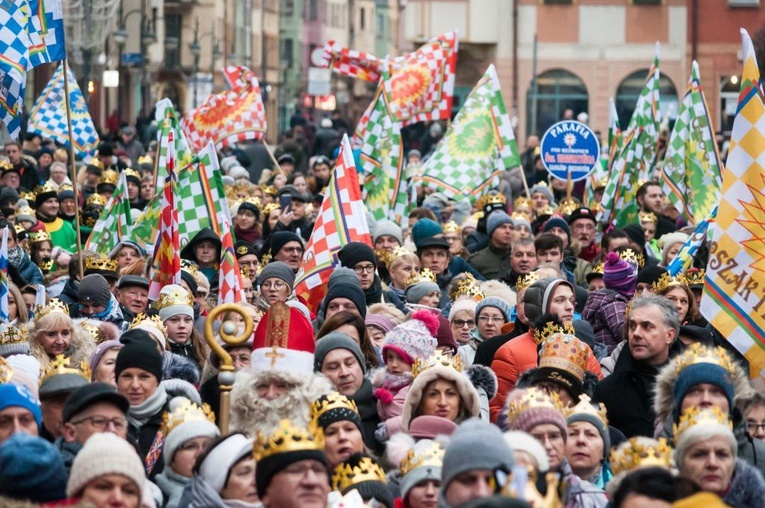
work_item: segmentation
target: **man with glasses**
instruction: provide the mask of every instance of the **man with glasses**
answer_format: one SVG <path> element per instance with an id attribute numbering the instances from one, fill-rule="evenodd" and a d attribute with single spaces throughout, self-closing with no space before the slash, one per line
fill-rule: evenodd
<path id="1" fill-rule="evenodd" d="M 360 282 L 362 291 L 364 292 L 366 305 L 370 306 L 377 303 L 384 303 L 386 302 L 382 289 L 382 285 L 379 277 L 376 273 L 376 261 L 374 252 L 369 245 L 359 242 L 350 242 L 341 249 L 338 253 L 338 258 L 342 266 L 353 270 Z"/>
<path id="2" fill-rule="evenodd" d="M 295 233 L 290 231 L 275 231 L 270 236 L 263 250 L 266 254 L 270 254 L 272 261 L 281 261 L 287 264 L 292 269 L 293 273 L 297 273 L 303 256 L 304 248 L 302 238 Z"/>
<path id="3" fill-rule="evenodd" d="M 63 422 L 62 435 L 54 443 L 61 453 L 65 466 L 68 471 L 76 455 L 85 443 L 93 434 L 105 432 L 112 433 L 126 440 L 128 426 L 126 416 L 129 406 L 128 400 L 113 387 L 106 383 L 92 383 L 82 386 L 70 394 L 64 405 L 62 415 Z"/>

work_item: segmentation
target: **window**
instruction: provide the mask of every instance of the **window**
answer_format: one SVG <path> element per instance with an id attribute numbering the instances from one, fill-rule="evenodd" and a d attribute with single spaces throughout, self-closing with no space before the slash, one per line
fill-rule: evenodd
<path id="1" fill-rule="evenodd" d="M 294 0 L 283 0 L 282 14 L 286 16 L 293 16 L 294 12 Z"/>
<path id="2" fill-rule="evenodd" d="M 170 69 L 180 67 L 180 46 L 182 27 L 182 17 L 178 14 L 165 14 L 165 63 L 165 67 Z"/>
<path id="3" fill-rule="evenodd" d="M 737 111 L 740 88 L 740 78 L 736 75 L 731 76 L 725 76 L 721 78 L 720 91 L 720 100 L 719 131 L 729 135 L 732 129 L 734 119 Z"/>
<path id="4" fill-rule="evenodd" d="M 634 5 L 642 5 L 657 6 L 662 5 L 662 0 L 633 0 Z"/>
<path id="5" fill-rule="evenodd" d="M 293 60 L 293 50 L 294 52 L 293 43 L 293 39 L 286 38 L 281 41 L 282 45 L 281 51 L 282 51 L 281 57 L 282 67 L 288 68 L 292 66 Z"/>
<path id="6" fill-rule="evenodd" d="M 536 129 L 533 124 L 534 83 L 532 82 L 527 93 L 527 132 L 542 134 L 551 126 L 562 119 L 565 111 L 569 109 L 573 110 L 575 118 L 579 113 L 588 111 L 589 107 L 588 93 L 584 82 L 577 76 L 567 70 L 559 69 L 553 69 L 540 74 L 537 78 L 536 111 Z"/>
<path id="7" fill-rule="evenodd" d="M 309 19 L 312 20 L 317 20 L 318 18 L 318 0 L 309 0 Z"/>
<path id="8" fill-rule="evenodd" d="M 387 38 L 386 29 L 386 18 L 384 14 L 378 13 L 376 16 L 376 28 L 375 32 L 378 39 L 383 39 Z"/>
<path id="9" fill-rule="evenodd" d="M 552 5 L 561 5 L 561 4 L 565 5 L 569 5 L 573 3 L 573 1 L 571 0 L 543 0 L 544 5 L 545 4 Z"/>
<path id="10" fill-rule="evenodd" d="M 622 129 L 626 128 L 630 121 L 636 104 L 644 85 L 648 71 L 648 69 L 644 69 L 632 73 L 620 83 L 617 89 L 616 98 L 616 107 L 620 125 Z M 660 109 L 662 118 L 667 117 L 674 120 L 677 117 L 678 103 L 677 89 L 668 77 L 661 73 L 660 82 Z"/>
<path id="11" fill-rule="evenodd" d="M 361 30 L 365 30 L 365 9 L 364 7 L 360 7 L 360 18 L 359 25 Z"/>
<path id="12" fill-rule="evenodd" d="M 731 7 L 758 7 L 760 4 L 760 0 L 728 0 L 728 5 Z"/>

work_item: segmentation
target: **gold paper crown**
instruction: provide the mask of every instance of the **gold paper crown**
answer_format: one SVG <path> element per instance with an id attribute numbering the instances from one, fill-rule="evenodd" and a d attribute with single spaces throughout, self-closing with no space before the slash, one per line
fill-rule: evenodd
<path id="1" fill-rule="evenodd" d="M 612 451 L 610 457 L 610 462 L 614 475 L 616 475 L 623 471 L 631 471 L 641 467 L 661 467 L 669 470 L 673 464 L 673 450 L 667 443 L 666 438 L 660 438 L 656 444 L 652 444 L 654 439 L 633 437 L 628 440 L 629 446 L 621 447 Z M 651 444 L 644 444 L 645 440 L 651 442 Z"/>
<path id="2" fill-rule="evenodd" d="M 52 185 L 50 181 L 47 181 L 43 184 L 35 187 L 34 192 L 37 196 L 45 193 L 50 193 L 57 194 L 58 192 L 57 188 Z"/>
<path id="3" fill-rule="evenodd" d="M 659 294 L 666 290 L 672 286 L 687 286 L 685 279 L 682 274 L 675 277 L 670 276 L 668 272 L 664 272 L 657 281 L 652 283 L 652 287 L 655 294 Z"/>
<path id="4" fill-rule="evenodd" d="M 513 212 L 511 216 L 511 218 L 514 222 L 517 221 L 522 220 L 531 222 L 530 221 L 531 219 L 527 213 L 518 211 L 519 212 Z"/>
<path id="5" fill-rule="evenodd" d="M 14 373 L 14 370 L 12 366 L 8 364 L 4 357 L 0 357 L 0 383 L 5 384 L 10 383 Z"/>
<path id="6" fill-rule="evenodd" d="M 193 307 L 194 299 L 190 293 L 184 289 L 180 288 L 181 289 L 174 289 L 168 293 L 161 293 L 157 302 L 156 307 L 160 310 L 168 306 L 175 305 L 185 305 Z"/>
<path id="7" fill-rule="evenodd" d="M 348 398 L 344 395 L 334 391 L 332 391 L 320 399 L 313 402 L 310 408 L 310 419 L 318 428 L 319 426 L 318 421 L 323 414 L 334 409 L 348 409 L 358 414 L 359 412 L 357 406 L 354 401 Z"/>
<path id="8" fill-rule="evenodd" d="M 594 416 L 600 420 L 607 427 L 608 425 L 607 412 L 604 404 L 600 402 L 596 408 L 592 402 L 590 397 L 586 394 L 581 394 L 579 397 L 579 401 L 575 406 L 566 408 L 564 411 L 564 415 L 567 419 L 574 415 L 585 414 Z"/>
<path id="9" fill-rule="evenodd" d="M 420 358 L 416 359 L 412 367 L 412 377 L 413 379 L 423 372 L 431 368 L 439 366 L 447 368 L 451 368 L 461 373 L 462 371 L 462 363 L 459 355 L 452 356 L 438 351 L 426 359 Z"/>
<path id="10" fill-rule="evenodd" d="M 242 265 L 240 268 L 240 275 L 245 278 L 250 278 L 250 270 L 249 266 Z"/>
<path id="11" fill-rule="evenodd" d="M 476 202 L 477 209 L 483 209 L 487 206 L 492 205 L 505 205 L 507 202 L 507 198 L 502 194 L 497 192 L 495 193 L 490 193 L 483 196 Z"/>
<path id="12" fill-rule="evenodd" d="M 656 214 L 652 212 L 640 212 L 639 215 L 639 221 L 640 223 L 647 222 L 656 223 L 658 222 L 658 218 Z"/>
<path id="13" fill-rule="evenodd" d="M 462 229 L 461 228 L 456 222 L 452 221 L 449 221 L 443 225 L 442 229 L 444 234 L 450 233 L 454 233 L 461 234 Z"/>
<path id="14" fill-rule="evenodd" d="M 10 161 L 6 159 L 2 159 L 1 161 L 0 159 L 0 170 L 5 171 L 14 169 L 14 166 Z"/>
<path id="15" fill-rule="evenodd" d="M 28 341 L 28 332 L 25 325 L 16 326 L 8 325 L 0 325 L 0 344 L 5 345 L 23 343 Z"/>
<path id="16" fill-rule="evenodd" d="M 523 413 L 530 409 L 541 408 L 553 409 L 562 413 L 564 407 L 557 393 L 553 392 L 548 394 L 546 391 L 535 387 L 530 387 L 523 393 L 519 399 L 513 400 L 508 404 L 507 420 L 510 425 Z"/>
<path id="17" fill-rule="evenodd" d="M 132 177 L 137 178 L 140 182 L 141 178 L 140 172 L 132 168 L 128 168 L 123 171 L 125 175 L 126 179 L 128 177 Z"/>
<path id="18" fill-rule="evenodd" d="M 276 188 L 272 185 L 268 185 L 263 187 L 263 192 L 266 194 L 273 195 L 271 196 L 276 196 L 277 192 L 278 192 Z"/>
<path id="19" fill-rule="evenodd" d="M 119 173 L 116 171 L 110 169 L 103 172 L 103 173 L 99 181 L 99 185 L 104 184 L 117 186 L 119 179 Z"/>
<path id="20" fill-rule="evenodd" d="M 26 234 L 27 232 L 25 227 L 19 223 L 18 223 L 14 225 L 14 228 L 18 236 L 19 235 L 23 233 Z"/>
<path id="21" fill-rule="evenodd" d="M 72 185 L 67 183 L 68 184 L 62 184 L 58 189 L 58 194 L 60 194 L 64 192 L 65 191 L 74 191 L 74 189 Z"/>
<path id="22" fill-rule="evenodd" d="M 545 205 L 538 213 L 539 216 L 548 215 L 554 215 L 555 213 L 555 209 L 550 205 Z"/>
<path id="23" fill-rule="evenodd" d="M 436 276 L 429 268 L 423 268 L 418 272 L 413 271 L 410 275 L 406 282 L 406 287 L 415 284 L 428 281 L 435 283 L 436 281 Z"/>
<path id="24" fill-rule="evenodd" d="M 141 156 L 137 159 L 137 163 L 138 165 L 147 164 L 153 164 L 153 160 L 151 156 L 147 155 L 143 155 L 145 156 Z"/>
<path id="25" fill-rule="evenodd" d="M 410 449 L 406 456 L 402 461 L 400 465 L 400 469 L 402 476 L 407 474 L 414 469 L 420 467 L 424 466 L 441 467 L 443 462 L 445 451 L 444 445 L 436 441 L 432 441 L 427 448 L 419 453 L 415 453 L 415 449 Z"/>
<path id="26" fill-rule="evenodd" d="M 187 272 L 192 275 L 195 279 L 199 273 L 199 269 L 197 264 L 192 261 L 181 259 L 181 270 Z"/>
<path id="27" fill-rule="evenodd" d="M 684 273 L 685 282 L 688 286 L 697 285 L 703 285 L 705 282 L 705 269 L 699 269 L 697 270 L 689 270 Z"/>
<path id="28" fill-rule="evenodd" d="M 602 262 L 593 267 L 592 273 L 596 273 L 599 274 L 604 275 L 604 263 Z"/>
<path id="29" fill-rule="evenodd" d="M 116 260 L 112 260 L 108 258 L 96 255 L 87 257 L 85 261 L 85 270 L 97 270 L 113 272 L 117 273 L 118 269 L 118 264 Z"/>
<path id="30" fill-rule="evenodd" d="M 272 434 L 264 435 L 258 430 L 253 444 L 253 456 L 257 462 L 274 455 L 294 451 L 317 450 L 323 451 L 324 447 L 324 434 L 322 429 L 309 422 L 307 428 L 301 428 L 292 425 L 289 419 L 281 419 L 279 426 Z"/>
<path id="31" fill-rule="evenodd" d="M 682 353 L 676 357 L 674 361 L 675 369 L 675 374 L 679 375 L 684 370 L 691 365 L 700 364 L 709 364 L 716 365 L 722 368 L 732 376 L 735 375 L 736 368 L 728 353 L 724 348 L 719 346 L 711 348 L 700 343 L 693 343 Z"/>
<path id="32" fill-rule="evenodd" d="M 105 340 L 101 334 L 99 327 L 91 322 L 84 321 L 77 324 L 82 328 L 82 329 L 86 331 L 93 340 L 94 343 L 99 344 Z"/>
<path id="33" fill-rule="evenodd" d="M 542 350 L 539 354 L 539 368 L 550 368 L 567 372 L 573 375 L 580 380 L 584 379 L 586 368 L 589 347 L 572 334 L 556 333 L 543 342 Z"/>
<path id="34" fill-rule="evenodd" d="M 272 202 L 264 205 L 262 209 L 262 213 L 264 217 L 268 217 L 272 211 L 276 210 L 280 210 L 280 205 L 277 203 Z"/>
<path id="35" fill-rule="evenodd" d="M 34 203 L 36 197 L 34 192 L 20 192 L 19 194 L 20 198 L 25 200 L 29 203 Z"/>
<path id="36" fill-rule="evenodd" d="M 94 192 L 86 201 L 86 206 L 105 206 L 107 203 L 107 199 L 103 196 Z"/>
<path id="37" fill-rule="evenodd" d="M 401 246 L 397 246 L 396 248 L 384 255 L 383 255 L 382 259 L 385 263 L 386 267 L 389 268 L 395 260 L 404 255 L 414 255 L 411 251 Z"/>
<path id="38" fill-rule="evenodd" d="M 579 203 L 575 199 L 571 198 L 564 198 L 560 203 L 558 208 L 558 212 L 563 215 L 571 215 L 571 213 L 579 207 Z"/>
<path id="39" fill-rule="evenodd" d="M 537 187 L 548 188 L 548 184 L 547 181 L 543 180 L 535 184 L 534 187 Z"/>
<path id="40" fill-rule="evenodd" d="M 254 185 L 249 181 L 244 180 L 236 181 L 232 187 L 233 192 L 236 194 L 241 193 L 245 193 L 249 194 L 254 189 Z"/>
<path id="41" fill-rule="evenodd" d="M 239 206 L 244 203 L 247 203 L 251 204 L 259 209 L 260 209 L 261 205 L 261 202 L 259 198 L 255 196 L 249 196 L 245 198 L 240 200 L 236 203 L 236 206 Z"/>
<path id="42" fill-rule="evenodd" d="M 41 231 L 29 233 L 29 238 L 31 243 L 37 243 L 45 241 L 51 241 L 51 238 L 49 234 L 46 230 L 41 230 Z"/>
<path id="43" fill-rule="evenodd" d="M 452 302 L 456 301 L 460 296 L 466 296 L 476 301 L 480 301 L 484 299 L 485 295 L 479 288 L 475 279 L 471 274 L 466 272 L 464 277 L 458 281 L 456 288 L 451 292 L 449 296 Z"/>
<path id="44" fill-rule="evenodd" d="M 514 201 L 514 210 L 523 206 L 527 206 L 531 207 L 532 203 L 532 202 L 528 197 L 524 196 L 518 196 Z"/>
<path id="45" fill-rule="evenodd" d="M 93 157 L 88 163 L 88 165 L 96 167 L 102 170 L 104 169 L 104 165 L 101 161 L 100 159 Z"/>
<path id="46" fill-rule="evenodd" d="M 203 403 L 201 407 L 195 403 L 188 399 L 182 397 L 182 401 L 170 411 L 166 411 L 163 415 L 162 423 L 160 431 L 165 438 L 178 426 L 183 423 L 191 421 L 208 421 L 215 424 L 215 416 L 208 403 Z"/>
<path id="47" fill-rule="evenodd" d="M 128 328 L 131 330 L 141 325 L 147 325 L 155 327 L 166 337 L 167 335 L 167 329 L 159 316 L 155 314 L 155 315 L 150 316 L 142 312 L 135 317 Z"/>
<path id="48" fill-rule="evenodd" d="M 697 406 L 692 406 L 683 411 L 677 424 L 673 424 L 673 434 L 674 442 L 678 443 L 682 435 L 693 426 L 703 424 L 716 424 L 725 426 L 732 430 L 732 423 L 729 418 L 728 414 L 723 412 L 719 406 L 715 406 L 704 408 Z"/>
<path id="49" fill-rule="evenodd" d="M 638 266 L 642 266 L 640 256 L 632 249 L 628 248 L 624 249 L 618 253 L 620 259 L 627 262 Z"/>
<path id="50" fill-rule="evenodd" d="M 331 485 L 332 490 L 343 492 L 347 489 L 362 482 L 373 481 L 387 484 L 386 476 L 382 468 L 371 457 L 362 457 L 357 465 L 352 466 L 346 463 L 340 463 L 335 469 L 333 473 Z"/>
<path id="51" fill-rule="evenodd" d="M 534 329 L 533 338 L 537 345 L 541 344 L 548 339 L 552 338 L 556 334 L 575 335 L 575 330 L 572 324 L 569 322 L 558 325 L 551 321 L 549 321 L 541 328 Z"/>
<path id="52" fill-rule="evenodd" d="M 49 272 L 52 270 L 53 266 L 54 263 L 52 259 L 47 259 L 49 260 L 43 260 L 39 265 L 40 269 L 44 272 Z"/>
<path id="53" fill-rule="evenodd" d="M 54 313 L 62 313 L 69 316 L 69 310 L 67 306 L 60 300 L 56 298 L 53 298 L 44 306 L 37 305 L 35 308 L 35 324 L 40 319 L 45 316 Z"/>
<path id="54" fill-rule="evenodd" d="M 76 374 L 81 376 L 90 384 L 92 375 L 89 364 L 86 360 L 82 360 L 78 366 L 71 366 L 70 358 L 62 354 L 55 357 L 49 364 L 42 373 L 40 377 L 40 385 L 49 378 L 56 375 L 71 374 Z"/>
<path id="55" fill-rule="evenodd" d="M 516 283 L 516 292 L 518 292 L 529 287 L 532 284 L 537 281 L 542 280 L 538 273 L 534 272 L 531 272 L 523 276 L 519 276 Z"/>

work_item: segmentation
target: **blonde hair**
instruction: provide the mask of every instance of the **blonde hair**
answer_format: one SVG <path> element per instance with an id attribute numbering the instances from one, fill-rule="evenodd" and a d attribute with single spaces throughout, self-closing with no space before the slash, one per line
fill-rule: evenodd
<path id="1" fill-rule="evenodd" d="M 72 354 L 66 354 L 71 358 L 72 364 L 78 364 L 83 360 L 88 360 L 92 351 L 95 347 L 95 343 L 91 336 L 84 328 L 77 326 L 69 315 L 59 312 L 54 312 L 40 318 L 30 326 L 29 335 L 29 341 L 31 353 L 40 362 L 42 371 L 50 364 L 51 358 L 45 350 L 40 339 L 44 333 L 52 330 L 62 323 L 69 328 L 71 335 L 70 345 L 69 350 Z"/>
<path id="2" fill-rule="evenodd" d="M 413 262 L 416 266 L 420 267 L 420 261 L 418 257 L 413 253 L 406 253 L 399 256 L 390 263 L 389 270 L 393 269 L 405 261 Z"/>
<path id="3" fill-rule="evenodd" d="M 372 315 L 381 315 L 391 320 L 396 326 L 407 320 L 406 315 L 392 304 L 388 303 L 377 303 L 367 308 L 367 316 Z"/>

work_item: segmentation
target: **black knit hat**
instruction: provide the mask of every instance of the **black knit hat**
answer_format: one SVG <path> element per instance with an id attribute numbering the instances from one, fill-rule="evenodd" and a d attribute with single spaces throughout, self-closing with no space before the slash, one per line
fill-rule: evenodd
<path id="1" fill-rule="evenodd" d="M 643 249 L 646 242 L 645 234 L 642 228 L 639 224 L 627 224 L 623 229 L 632 242 L 639 246 Z"/>
<path id="2" fill-rule="evenodd" d="M 242 201 L 239 205 L 238 211 L 246 210 L 251 211 L 255 216 L 258 221 L 260 217 L 260 210 L 258 206 L 251 202 L 247 201 Z"/>
<path id="3" fill-rule="evenodd" d="M 271 234 L 269 238 L 270 253 L 273 258 L 287 243 L 295 241 L 303 245 L 302 238 L 296 234 L 290 231 L 278 231 Z"/>
<path id="4" fill-rule="evenodd" d="M 162 380 L 162 370 L 163 358 L 158 349 L 157 344 L 145 330 L 135 329 L 124 333 L 119 340 L 125 344 L 118 354 L 115 363 L 115 377 L 119 378 L 121 372 L 126 369 L 131 368 L 138 368 L 146 371 L 152 374 L 160 381 Z"/>
<path id="5" fill-rule="evenodd" d="M 320 413 L 316 421 L 321 428 L 325 430 L 332 424 L 339 421 L 349 421 L 355 424 L 362 431 L 362 424 L 360 416 L 354 402 L 349 399 L 344 395 L 335 392 L 323 395 L 312 404 L 312 416 L 317 408 L 321 408 L 323 404 L 329 404 L 333 402 L 330 408 L 325 411 Z"/>
<path id="6" fill-rule="evenodd" d="M 84 276 L 78 288 L 78 299 L 80 303 L 87 302 L 93 302 L 102 307 L 108 307 L 112 295 L 109 284 L 105 278 L 99 274 L 90 274 Z"/>
<path id="7" fill-rule="evenodd" d="M 252 255 L 259 256 L 253 245 L 248 242 L 242 240 L 238 240 L 234 245 L 234 249 L 236 258 L 239 259 L 247 255 Z"/>
<path id="8" fill-rule="evenodd" d="M 385 476 L 381 467 L 371 456 L 360 453 L 355 453 L 335 467 L 332 480 L 332 490 L 339 490 L 343 495 L 352 490 L 357 490 L 366 503 L 373 499 L 389 508 L 394 508 L 394 498 L 385 480 Z M 368 479 L 376 471 L 379 476 L 379 480 Z M 354 478 L 364 478 L 360 481 L 354 482 Z"/>
<path id="9" fill-rule="evenodd" d="M 656 265 L 652 265 L 650 266 L 646 266 L 638 272 L 637 279 L 636 283 L 645 283 L 650 285 L 658 281 L 663 274 L 667 273 L 666 269 Z"/>
<path id="10" fill-rule="evenodd" d="M 362 318 L 366 318 L 366 299 L 363 290 L 358 286 L 350 284 L 344 284 L 340 285 L 333 285 L 326 294 L 324 302 L 325 302 L 324 308 L 326 309 L 332 300 L 339 297 L 346 298 L 352 301 L 360 312 Z"/>
<path id="11" fill-rule="evenodd" d="M 338 258 L 342 266 L 353 269 L 355 265 L 363 261 L 367 261 L 375 265 L 376 261 L 374 252 L 371 247 L 364 243 L 360 242 L 350 242 L 343 247 L 338 253 Z"/>
<path id="12" fill-rule="evenodd" d="M 274 454 L 257 461 L 256 470 L 256 486 L 259 497 L 262 498 L 266 495 L 266 491 L 271 481 L 274 476 L 288 467 L 292 464 L 305 460 L 314 460 L 323 464 L 327 469 L 327 473 L 329 477 L 329 463 L 325 454 L 322 450 L 310 449 L 305 449 Z"/>
<path id="13" fill-rule="evenodd" d="M 181 277 L 188 287 L 191 293 L 196 297 L 198 290 L 198 284 L 196 280 L 190 271 L 185 270 L 181 269 Z"/>

